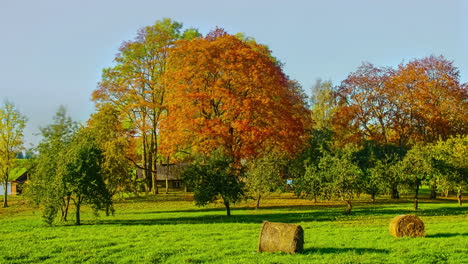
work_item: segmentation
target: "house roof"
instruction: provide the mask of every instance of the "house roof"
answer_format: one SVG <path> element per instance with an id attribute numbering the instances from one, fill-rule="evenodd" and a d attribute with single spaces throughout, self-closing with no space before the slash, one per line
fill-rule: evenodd
<path id="1" fill-rule="evenodd" d="M 18 168 L 13 168 L 10 172 L 9 177 L 9 181 L 15 181 L 27 172 L 27 169 L 22 167 L 16 167 Z"/>
<path id="2" fill-rule="evenodd" d="M 9 176 L 9 181 L 22 181 L 21 179 L 17 179 L 24 175 L 27 171 L 28 164 L 28 160 L 26 159 L 17 159 L 16 162 L 16 167 L 12 169 L 11 170 Z"/>

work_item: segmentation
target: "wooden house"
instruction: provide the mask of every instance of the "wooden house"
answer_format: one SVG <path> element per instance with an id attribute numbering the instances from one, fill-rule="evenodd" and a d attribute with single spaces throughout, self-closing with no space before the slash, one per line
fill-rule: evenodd
<path id="1" fill-rule="evenodd" d="M 23 184 L 29 180 L 29 174 L 27 170 L 23 168 L 18 168 L 20 169 L 16 169 L 12 170 L 9 179 L 7 186 L 7 194 L 10 195 L 17 195 L 22 194 L 23 190 Z M 0 183 L 0 194 L 1 196 L 4 192 L 4 187 L 2 183 Z"/>
<path id="2" fill-rule="evenodd" d="M 181 189 L 185 187 L 181 176 L 183 171 L 186 167 L 190 165 L 190 163 L 178 163 L 174 164 L 161 164 L 157 165 L 157 169 L 156 182 L 157 186 L 163 188 L 165 187 L 173 189 Z M 142 169 L 137 169 L 137 177 L 141 179 L 144 178 L 144 173 Z"/>

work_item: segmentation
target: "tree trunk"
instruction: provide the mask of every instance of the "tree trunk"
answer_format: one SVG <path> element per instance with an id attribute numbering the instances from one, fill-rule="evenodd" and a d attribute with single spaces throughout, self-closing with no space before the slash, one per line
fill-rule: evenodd
<path id="1" fill-rule="evenodd" d="M 460 187 L 458 187 L 457 196 L 457 198 L 459 206 L 462 206 L 462 188 Z"/>
<path id="2" fill-rule="evenodd" d="M 230 207 L 229 201 L 224 198 L 223 197 L 225 208 L 226 206 L 226 210 L 227 216 L 231 216 Z"/>
<path id="3" fill-rule="evenodd" d="M 255 209 L 259 209 L 260 205 L 260 203 L 261 195 L 259 194 L 257 198 L 256 206 Z"/>
<path id="4" fill-rule="evenodd" d="M 399 193 L 397 187 L 392 187 L 391 192 L 391 199 L 399 199 L 400 197 L 399 198 Z"/>
<path id="5" fill-rule="evenodd" d="M 7 198 L 8 192 L 8 177 L 7 175 L 4 181 L 4 193 L 3 208 L 9 207 L 8 206 Z"/>
<path id="6" fill-rule="evenodd" d="M 419 188 L 419 184 L 417 184 L 414 198 L 414 210 L 418 210 L 418 198 Z"/>
<path id="7" fill-rule="evenodd" d="M 147 154 L 148 156 L 147 145 L 147 138 L 145 134 L 143 133 L 142 137 L 143 143 L 142 145 L 143 147 L 142 159 L 143 165 L 142 167 L 146 169 L 142 171 L 142 173 L 144 176 L 144 182 L 145 192 L 147 195 L 150 191 L 149 180 L 151 174 L 150 173 L 148 169 L 148 159 Z"/>
<path id="8" fill-rule="evenodd" d="M 351 214 L 353 206 L 352 207 L 352 203 L 351 199 L 347 199 L 349 200 L 346 200 L 346 204 L 347 206 L 346 210 L 346 214 Z"/>
<path id="9" fill-rule="evenodd" d="M 372 193 L 371 196 L 372 203 L 375 203 L 375 199 L 376 201 L 375 197 L 375 193 Z"/>
<path id="10" fill-rule="evenodd" d="M 449 190 L 447 188 L 444 192 L 444 197 L 447 198 L 448 198 L 449 194 Z"/>
<path id="11" fill-rule="evenodd" d="M 75 203 L 76 211 L 76 225 L 81 225 L 80 218 L 80 202 L 81 204 L 80 198 L 77 198 L 78 201 Z"/>
<path id="12" fill-rule="evenodd" d="M 67 221 L 67 220 L 69 205 L 71 197 L 69 196 L 68 196 L 66 201 L 64 210 L 62 212 L 62 221 Z"/>
<path id="13" fill-rule="evenodd" d="M 432 186 L 431 184 L 430 199 L 436 199 L 437 197 L 437 185 L 433 184 Z"/>
<path id="14" fill-rule="evenodd" d="M 169 165 L 170 159 L 171 158 L 167 157 L 167 161 L 166 165 L 167 163 L 166 168 L 167 166 L 166 175 L 166 189 L 165 193 L 168 194 L 169 192 L 169 185 L 168 180 L 170 171 L 169 167 L 170 169 Z"/>

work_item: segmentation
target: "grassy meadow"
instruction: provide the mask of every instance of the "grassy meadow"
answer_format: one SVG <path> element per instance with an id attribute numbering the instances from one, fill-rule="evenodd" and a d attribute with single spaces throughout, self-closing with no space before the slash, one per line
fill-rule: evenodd
<path id="1" fill-rule="evenodd" d="M 381 198 L 373 205 L 366 196 L 356 201 L 352 215 L 344 215 L 344 204 L 337 202 L 320 202 L 316 204 L 309 200 L 295 198 L 290 194 L 276 194 L 262 201 L 263 208 L 255 210 L 253 200 L 238 204 L 232 209 L 233 216 L 227 217 L 221 203 L 201 208 L 194 206 L 191 194 L 174 193 L 173 194 L 123 199 L 117 202 L 115 216 L 95 216 L 90 209 L 85 209 L 82 215 L 83 225 L 75 226 L 70 223 L 60 223 L 52 227 L 46 227 L 41 220 L 41 211 L 30 207 L 19 197 L 10 199 L 12 207 L 0 209 L 0 263 L 237 263 L 437 263 L 468 263 L 468 210 L 464 207 L 459 207 L 454 199 L 420 200 L 420 210 L 414 212 L 411 200 L 403 198 L 396 202 Z M 256 253 L 258 238 L 263 220 L 300 224 L 305 230 L 304 253 L 293 255 L 278 253 Z M 426 226 L 426 237 L 395 239 L 389 235 L 388 224 L 395 215 L 415 213 L 424 221 Z"/>

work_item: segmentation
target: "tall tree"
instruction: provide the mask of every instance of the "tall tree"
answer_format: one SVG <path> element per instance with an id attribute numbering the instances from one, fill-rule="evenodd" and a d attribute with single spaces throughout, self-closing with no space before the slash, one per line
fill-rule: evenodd
<path id="1" fill-rule="evenodd" d="M 182 24 L 168 19 L 163 19 L 150 26 L 144 27 L 139 31 L 135 40 L 123 43 L 115 59 L 116 65 L 110 68 L 104 69 L 99 87 L 93 94 L 92 98 L 99 105 L 103 103 L 110 103 L 122 113 L 122 118 L 132 125 L 137 136 L 140 140 L 140 146 L 141 160 L 133 160 L 135 165 L 144 170 L 148 188 L 157 193 L 156 179 L 159 144 L 160 121 L 168 114 L 165 106 L 167 87 L 163 77 L 168 67 L 167 61 L 168 53 L 176 40 L 181 39 L 189 39 L 197 37 L 199 33 L 193 29 L 189 29 L 182 33 Z"/>
<path id="2" fill-rule="evenodd" d="M 198 38 L 191 41 L 179 41 L 170 54 L 170 68 L 167 72 L 167 98 L 169 113 L 162 126 L 163 141 L 169 153 L 189 148 L 194 153 L 202 153 L 207 155 L 220 148 L 238 167 L 242 159 L 248 159 L 256 156 L 269 146 L 277 146 L 288 152 L 293 152 L 302 145 L 306 119 L 308 112 L 298 95 L 294 93 L 281 69 L 270 56 L 270 52 L 260 45 L 246 42 L 226 33 L 218 28 L 203 38 Z"/>
<path id="3" fill-rule="evenodd" d="M 2 108 L 0 108 L 0 175 L 4 189 L 4 194 L 3 207 L 8 207 L 7 194 L 9 176 L 11 171 L 15 167 L 16 157 L 16 153 L 17 153 L 23 150 L 23 132 L 27 118 L 19 112 L 11 102 L 5 101 Z"/>
<path id="4" fill-rule="evenodd" d="M 114 195 L 120 192 L 129 191 L 133 190 L 132 186 L 133 182 L 132 179 L 133 175 L 132 170 L 133 164 L 129 161 L 127 157 L 131 156 L 132 147 L 127 131 L 119 118 L 120 114 L 118 110 L 110 104 L 103 104 L 91 117 L 88 121 L 88 128 L 94 136 L 97 143 L 102 152 L 103 160 L 101 164 L 102 176 L 110 193 Z"/>
<path id="5" fill-rule="evenodd" d="M 466 134 L 468 125 L 468 107 L 467 100 L 468 96 L 467 85 L 459 82 L 459 70 L 452 63 L 441 56 L 431 56 L 423 59 L 416 59 L 405 64 L 400 64 L 397 70 L 386 68 L 379 68 L 367 63 L 359 67 L 357 71 L 352 73 L 342 83 L 337 91 L 340 101 L 334 120 L 335 133 L 340 134 L 345 141 L 351 141 L 374 140 L 383 144 L 392 143 L 401 146 L 410 146 L 419 142 L 435 142 L 439 137 L 446 139 L 451 135 Z"/>
<path id="6" fill-rule="evenodd" d="M 451 135 L 467 134 L 468 120 L 468 92 L 467 85 L 459 82 L 460 75 L 458 69 L 449 61 L 442 56 L 437 57 L 431 56 L 426 58 L 413 60 L 406 64 L 401 63 L 394 75 L 389 79 L 387 84 L 389 97 L 398 111 L 392 117 L 394 132 L 400 135 L 400 140 L 402 144 L 413 144 L 417 142 L 436 142 L 439 138 L 446 139 Z"/>
<path id="7" fill-rule="evenodd" d="M 331 81 L 323 81 L 320 79 L 318 79 L 312 88 L 311 104 L 312 108 L 312 119 L 314 123 L 313 125 L 315 129 L 331 129 L 332 122 L 331 124 L 332 119 L 336 106 L 336 100 L 334 96 L 334 90 L 333 85 Z"/>
<path id="8" fill-rule="evenodd" d="M 339 105 L 334 119 L 335 133 L 341 134 L 341 138 L 347 141 L 359 142 L 365 139 L 386 143 L 389 141 L 390 128 L 391 124 L 390 113 L 392 109 L 388 98 L 386 84 L 387 81 L 393 73 L 391 69 L 387 68 L 379 68 L 369 63 L 363 63 L 356 72 L 351 73 L 342 83 L 337 90 L 337 94 L 339 97 Z"/>

